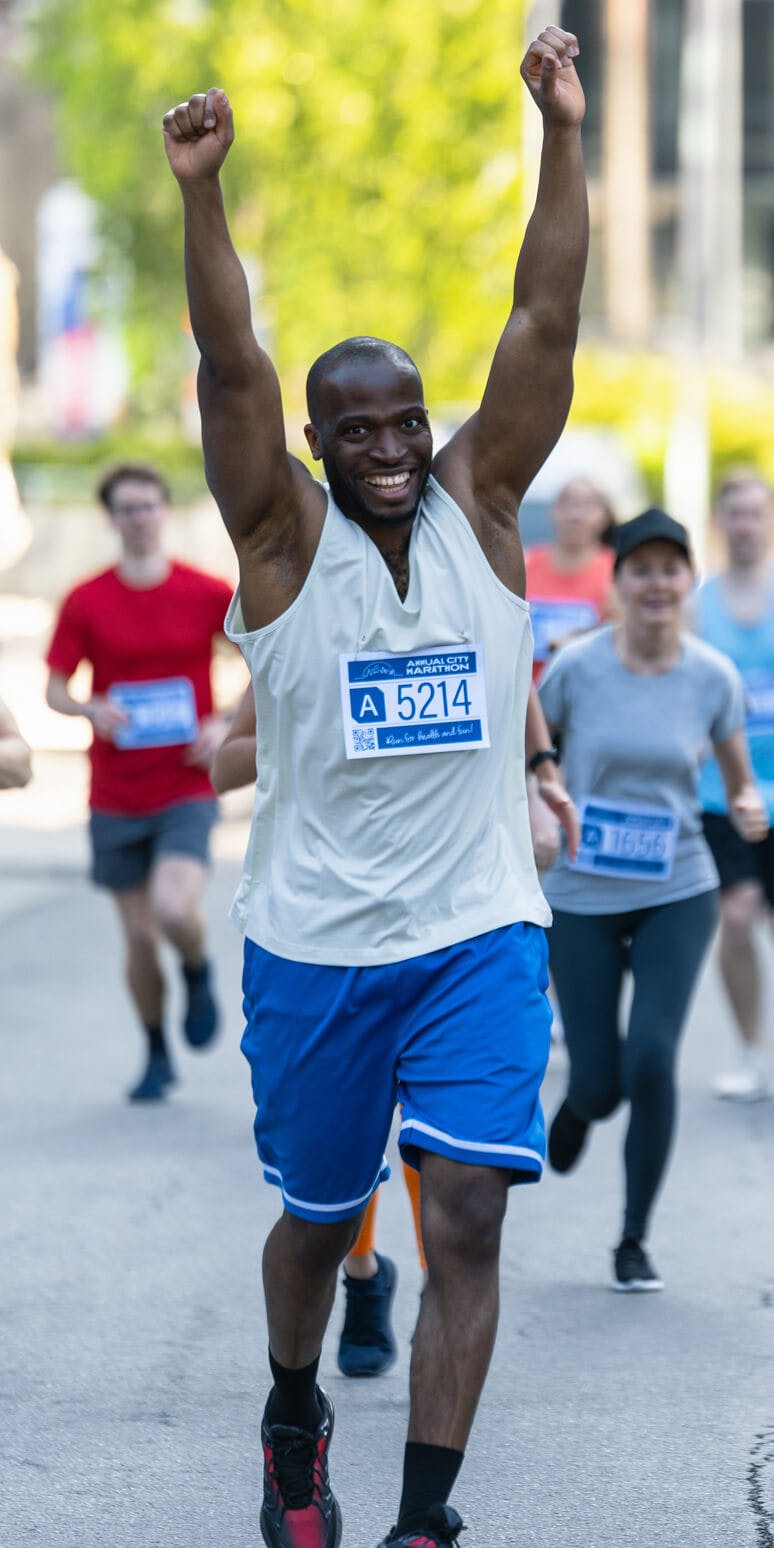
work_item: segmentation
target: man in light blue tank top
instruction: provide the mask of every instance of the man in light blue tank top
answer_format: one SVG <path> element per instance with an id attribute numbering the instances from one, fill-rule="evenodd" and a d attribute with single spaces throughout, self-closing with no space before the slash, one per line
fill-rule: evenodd
<path id="1" fill-rule="evenodd" d="M 774 514 L 771 489 L 755 472 L 742 472 L 728 478 L 717 493 L 717 521 L 727 548 L 728 567 L 704 583 L 693 605 L 697 633 L 732 659 L 742 675 L 747 693 L 747 734 L 755 777 L 774 824 L 774 576 L 771 560 Z M 705 834 L 718 868 L 721 884 L 720 966 L 742 1047 L 738 1067 L 716 1078 L 715 1094 L 730 1100 L 752 1101 L 768 1095 L 770 1084 L 766 1067 L 762 1015 L 762 977 L 755 937 L 756 924 L 764 915 L 771 929 L 774 924 L 774 836 L 759 844 L 745 844 L 728 819 L 719 768 L 713 758 L 703 768 L 700 792 L 703 806 Z"/>
<path id="2" fill-rule="evenodd" d="M 420 375 L 404 349 L 367 337 L 329 349 L 309 370 L 307 441 L 327 477 L 328 491 L 287 451 L 278 379 L 252 330 L 247 286 L 225 220 L 218 173 L 235 136 L 230 105 L 220 89 L 193 96 L 164 117 L 166 153 L 184 199 L 188 305 L 201 359 L 199 390 L 207 477 L 237 552 L 241 580 L 226 625 L 251 665 L 259 727 L 254 821 L 235 916 L 245 931 L 245 1053 L 252 1069 L 258 1150 L 266 1178 L 282 1190 L 284 1211 L 265 1244 L 263 1265 L 273 1380 L 263 1420 L 264 1496 L 260 1527 L 269 1548 L 339 1548 L 342 1520 L 327 1474 L 334 1411 L 316 1376 L 339 1269 L 384 1169 L 383 1156 L 396 1101 L 401 1105 L 400 1151 L 421 1173 L 422 1227 L 429 1274 L 412 1350 L 410 1418 L 398 1519 L 380 1548 L 439 1548 L 457 1541 L 463 1522 L 449 1503 L 496 1336 L 500 1233 L 510 1184 L 539 1180 L 546 1147 L 539 1092 L 549 1050 L 545 927 L 551 918 L 534 867 L 527 814 L 524 747 L 532 652 L 518 514 L 521 498 L 561 432 L 572 398 L 572 367 L 588 240 L 588 216 L 580 137 L 584 105 L 573 35 L 548 26 L 526 52 L 521 74 L 544 120 L 538 200 L 518 259 L 512 304 L 479 409 L 435 457 Z M 533 747 L 542 792 L 573 838 L 573 818 L 548 745 Z"/>

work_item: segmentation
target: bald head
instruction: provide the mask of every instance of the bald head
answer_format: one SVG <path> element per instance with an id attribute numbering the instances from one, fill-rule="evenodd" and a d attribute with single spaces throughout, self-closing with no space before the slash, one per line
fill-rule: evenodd
<path id="1" fill-rule="evenodd" d="M 388 524 L 406 526 L 413 522 L 432 465 L 432 436 L 425 405 L 421 379 L 412 358 L 396 345 L 377 338 L 359 337 L 343 341 L 317 359 L 309 372 L 307 390 L 310 421 L 304 429 L 314 459 L 322 462 L 330 492 L 341 511 L 349 518 L 368 526 Z"/>
<path id="2" fill-rule="evenodd" d="M 337 395 L 335 389 L 339 384 L 361 382 L 364 386 L 384 376 L 385 370 L 415 380 L 417 397 L 422 400 L 423 390 L 418 368 L 406 351 L 391 342 L 368 336 L 358 336 L 340 342 L 318 357 L 309 370 L 306 387 L 309 418 L 312 424 L 321 427 L 335 410 L 333 401 Z"/>

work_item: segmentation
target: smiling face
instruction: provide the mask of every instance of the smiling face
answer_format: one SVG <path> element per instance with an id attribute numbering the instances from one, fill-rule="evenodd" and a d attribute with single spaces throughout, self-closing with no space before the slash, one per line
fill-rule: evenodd
<path id="1" fill-rule="evenodd" d="M 432 436 L 424 403 L 421 380 L 413 366 L 386 353 L 346 358 L 333 367 L 318 389 L 315 405 L 315 424 L 306 425 L 307 439 L 315 459 L 322 461 L 332 495 L 344 515 L 366 527 L 376 529 L 409 523 L 414 519 L 430 471 L 432 456 Z"/>
<path id="2" fill-rule="evenodd" d="M 626 620 L 640 626 L 669 625 L 679 628 L 682 623 L 684 606 L 693 586 L 694 572 L 684 552 L 673 542 L 655 539 L 635 548 L 620 564 L 615 574 L 616 586 Z"/>

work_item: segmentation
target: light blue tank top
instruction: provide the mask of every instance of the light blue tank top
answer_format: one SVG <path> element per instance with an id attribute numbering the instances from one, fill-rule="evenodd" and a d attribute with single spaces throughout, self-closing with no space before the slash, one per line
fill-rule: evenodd
<path id="1" fill-rule="evenodd" d="M 732 616 L 724 600 L 721 577 L 715 576 L 700 588 L 694 603 L 697 632 L 707 641 L 732 659 L 742 675 L 747 697 L 747 716 L 746 727 L 753 767 L 770 819 L 774 820 L 774 583 L 770 595 L 770 602 L 762 618 L 756 623 L 741 623 Z M 717 760 L 711 758 L 704 765 L 699 787 L 703 810 L 718 813 L 726 813 L 725 793 Z"/>

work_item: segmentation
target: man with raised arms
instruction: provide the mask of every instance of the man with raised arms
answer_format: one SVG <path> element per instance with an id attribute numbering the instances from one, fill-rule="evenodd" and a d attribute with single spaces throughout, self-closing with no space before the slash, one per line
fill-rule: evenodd
<path id="1" fill-rule="evenodd" d="M 525 721 L 533 659 L 518 516 L 521 497 L 561 432 L 568 410 L 589 224 L 579 131 L 584 109 L 574 36 L 551 26 L 528 48 L 521 73 L 545 121 L 540 184 L 516 270 L 514 297 L 479 409 L 435 457 L 419 371 L 402 348 L 373 338 L 347 339 L 319 358 L 309 371 L 307 441 L 327 477 L 328 490 L 287 454 L 278 377 L 252 332 L 246 280 L 229 237 L 217 174 L 235 137 L 230 105 L 220 89 L 193 96 L 164 117 L 166 151 L 183 196 L 187 282 L 192 326 L 201 354 L 199 386 L 207 476 L 238 554 L 240 581 L 226 624 L 252 671 L 259 733 L 254 819 L 234 915 L 245 932 L 245 1053 L 252 1068 L 258 1152 L 267 1178 L 282 1189 L 284 1211 L 265 1244 L 263 1266 L 273 1381 L 262 1424 L 265 1475 L 262 1533 L 271 1548 L 337 1548 L 342 1518 L 327 1477 L 333 1407 L 315 1378 L 340 1264 L 354 1240 L 365 1205 L 385 1173 L 383 1155 L 396 1100 L 402 1104 L 400 1150 L 422 1175 L 422 1224 L 429 1275 L 412 1351 L 410 1418 L 397 1523 L 381 1544 L 429 1548 L 456 1542 L 463 1523 L 449 1503 L 492 1351 L 497 1324 L 500 1235 L 510 1185 L 539 1179 L 546 1145 L 538 1094 L 549 1050 L 545 929 L 550 920 L 532 859 L 525 787 Z M 573 816 L 546 745 L 531 758 L 573 841 Z"/>

